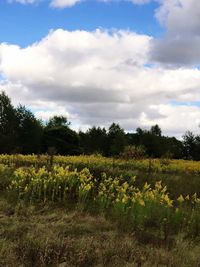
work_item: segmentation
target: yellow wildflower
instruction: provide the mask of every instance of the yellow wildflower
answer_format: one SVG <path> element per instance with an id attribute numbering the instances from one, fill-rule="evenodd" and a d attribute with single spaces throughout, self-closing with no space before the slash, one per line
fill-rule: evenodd
<path id="1" fill-rule="evenodd" d="M 148 190 L 150 187 L 150 185 L 146 182 L 144 185 L 143 189 L 146 190 Z"/>
<path id="2" fill-rule="evenodd" d="M 138 199 L 138 203 L 142 206 L 145 206 L 145 203 L 143 199 Z"/>
<path id="3" fill-rule="evenodd" d="M 185 198 L 185 200 L 189 200 L 190 198 L 190 196 L 188 194 Z"/>
<path id="4" fill-rule="evenodd" d="M 177 199 L 177 200 L 179 203 L 183 203 L 184 201 L 184 196 L 183 198 L 182 193 Z"/>
<path id="5" fill-rule="evenodd" d="M 122 203 L 127 204 L 129 199 L 128 196 L 124 195 L 124 197 L 122 199 Z"/>

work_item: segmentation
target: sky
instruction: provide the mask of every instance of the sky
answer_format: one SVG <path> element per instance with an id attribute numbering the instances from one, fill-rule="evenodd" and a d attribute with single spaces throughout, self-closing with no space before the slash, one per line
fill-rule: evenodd
<path id="1" fill-rule="evenodd" d="M 108 127 L 113 122 L 119 123 L 126 131 L 132 132 L 138 127 L 146 129 L 158 123 L 164 134 L 180 138 L 188 130 L 198 134 L 200 129 L 200 1 L 194 0 L 0 0 L 0 89 L 6 92 L 16 107 L 20 103 L 33 111 L 37 118 L 46 120 L 56 114 L 66 116 L 76 130 L 85 130 L 92 126 Z"/>

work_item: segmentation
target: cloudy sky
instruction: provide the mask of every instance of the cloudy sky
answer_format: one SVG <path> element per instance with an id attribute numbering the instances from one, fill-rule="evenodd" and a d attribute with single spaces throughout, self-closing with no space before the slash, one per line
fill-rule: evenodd
<path id="1" fill-rule="evenodd" d="M 66 115 L 72 123 L 74 129 L 86 129 L 91 126 L 98 125 L 107 127 L 113 122 L 118 123 L 128 131 L 134 131 L 136 127 L 148 128 L 152 125 L 159 124 L 165 134 L 180 137 L 187 129 L 199 134 L 200 113 L 200 1 L 196 0 L 0 0 L 0 90 L 4 90 L 11 98 L 15 106 L 19 103 L 24 104 L 34 112 L 37 117 L 45 120 L 55 114 Z"/>

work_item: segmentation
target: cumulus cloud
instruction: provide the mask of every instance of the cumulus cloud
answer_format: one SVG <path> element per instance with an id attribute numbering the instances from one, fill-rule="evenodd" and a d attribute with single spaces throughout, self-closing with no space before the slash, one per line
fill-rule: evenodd
<path id="1" fill-rule="evenodd" d="M 51 0 L 51 1 L 49 0 L 50 4 L 51 7 L 56 8 L 63 8 L 70 7 L 78 3 L 78 2 L 82 2 L 84 0 Z M 7 0 L 8 3 L 13 3 L 15 2 L 21 4 L 33 4 L 43 0 Z"/>
<path id="2" fill-rule="evenodd" d="M 66 8 L 71 7 L 75 5 L 80 2 L 86 1 L 88 0 L 50 0 L 52 1 L 48 0 L 50 1 L 50 6 L 56 8 Z M 97 0 L 95 1 L 106 2 L 116 2 L 125 1 L 132 2 L 134 4 L 140 4 L 138 5 L 145 4 L 149 3 L 154 0 Z M 23 4 L 32 4 L 38 1 L 42 1 L 40 0 L 6 0 L 11 3 L 14 2 L 15 2 Z"/>
<path id="3" fill-rule="evenodd" d="M 151 2 L 153 0 L 130 0 L 132 3 L 137 4 L 146 4 Z"/>
<path id="4" fill-rule="evenodd" d="M 33 4 L 39 1 L 40 0 L 7 0 L 9 4 L 10 3 L 14 3 L 14 2 L 22 4 Z"/>
<path id="5" fill-rule="evenodd" d="M 200 61 L 200 54 L 199 50 L 200 44 L 200 1 L 194 0 L 158 0 L 161 5 L 157 10 L 155 15 L 158 20 L 166 29 L 165 35 L 162 39 L 158 40 L 154 40 L 152 44 L 152 57 L 155 61 L 165 65 L 169 67 L 188 65 L 189 66 L 194 66 L 199 65 Z"/>
<path id="6" fill-rule="evenodd" d="M 61 8 L 70 7 L 80 2 L 82 2 L 85 0 L 52 0 L 50 4 L 50 6 L 58 8 Z M 113 2 L 128 1 L 133 3 L 134 4 L 146 4 L 151 2 L 153 0 L 98 0 L 96 1 L 105 2 Z"/>
<path id="7" fill-rule="evenodd" d="M 76 126 L 84 128 L 95 125 L 109 126 L 113 121 L 118 122 L 127 130 L 133 130 L 138 126 L 147 127 L 153 123 L 159 123 L 166 133 L 180 135 L 187 129 L 191 129 L 197 131 L 199 122 L 194 119 L 200 116 L 200 107 L 193 105 L 189 106 L 184 102 L 188 101 L 192 103 L 200 98 L 199 88 L 200 84 L 200 71 L 196 69 L 182 68 L 167 69 L 157 66 L 149 68 L 149 52 L 151 48 L 152 37 L 125 31 L 116 31 L 112 32 L 97 30 L 93 32 L 81 31 L 67 31 L 59 29 L 49 33 L 46 37 L 39 42 L 24 48 L 14 45 L 2 43 L 0 47 L 0 73 L 4 78 L 0 83 L 0 90 L 5 90 L 16 103 L 20 102 L 30 107 L 39 117 L 46 119 L 53 114 L 59 113 L 68 116 Z M 183 106 L 175 106 L 172 101 L 182 102 Z M 182 118 L 184 122 L 183 127 L 176 127 Z"/>
<path id="8" fill-rule="evenodd" d="M 140 4 L 138 5 L 142 4 L 146 4 L 151 2 L 155 0 L 100 0 L 98 1 L 105 2 L 121 2 L 125 1 L 128 2 L 132 2 L 134 4 Z"/>
<path id="9" fill-rule="evenodd" d="M 51 7 L 59 8 L 70 7 L 82 1 L 83 0 L 52 0 L 50 4 Z"/>

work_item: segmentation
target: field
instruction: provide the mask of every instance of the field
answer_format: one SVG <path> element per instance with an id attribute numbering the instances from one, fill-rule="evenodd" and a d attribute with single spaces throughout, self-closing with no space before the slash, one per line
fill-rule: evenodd
<path id="1" fill-rule="evenodd" d="M 135 161 L 106 158 L 97 155 L 93 156 L 66 157 L 60 156 L 32 155 L 28 156 L 18 155 L 0 155 L 0 162 L 0 266 L 150 266 L 200 266 L 200 163 L 192 161 L 157 159 L 149 159 Z"/>

